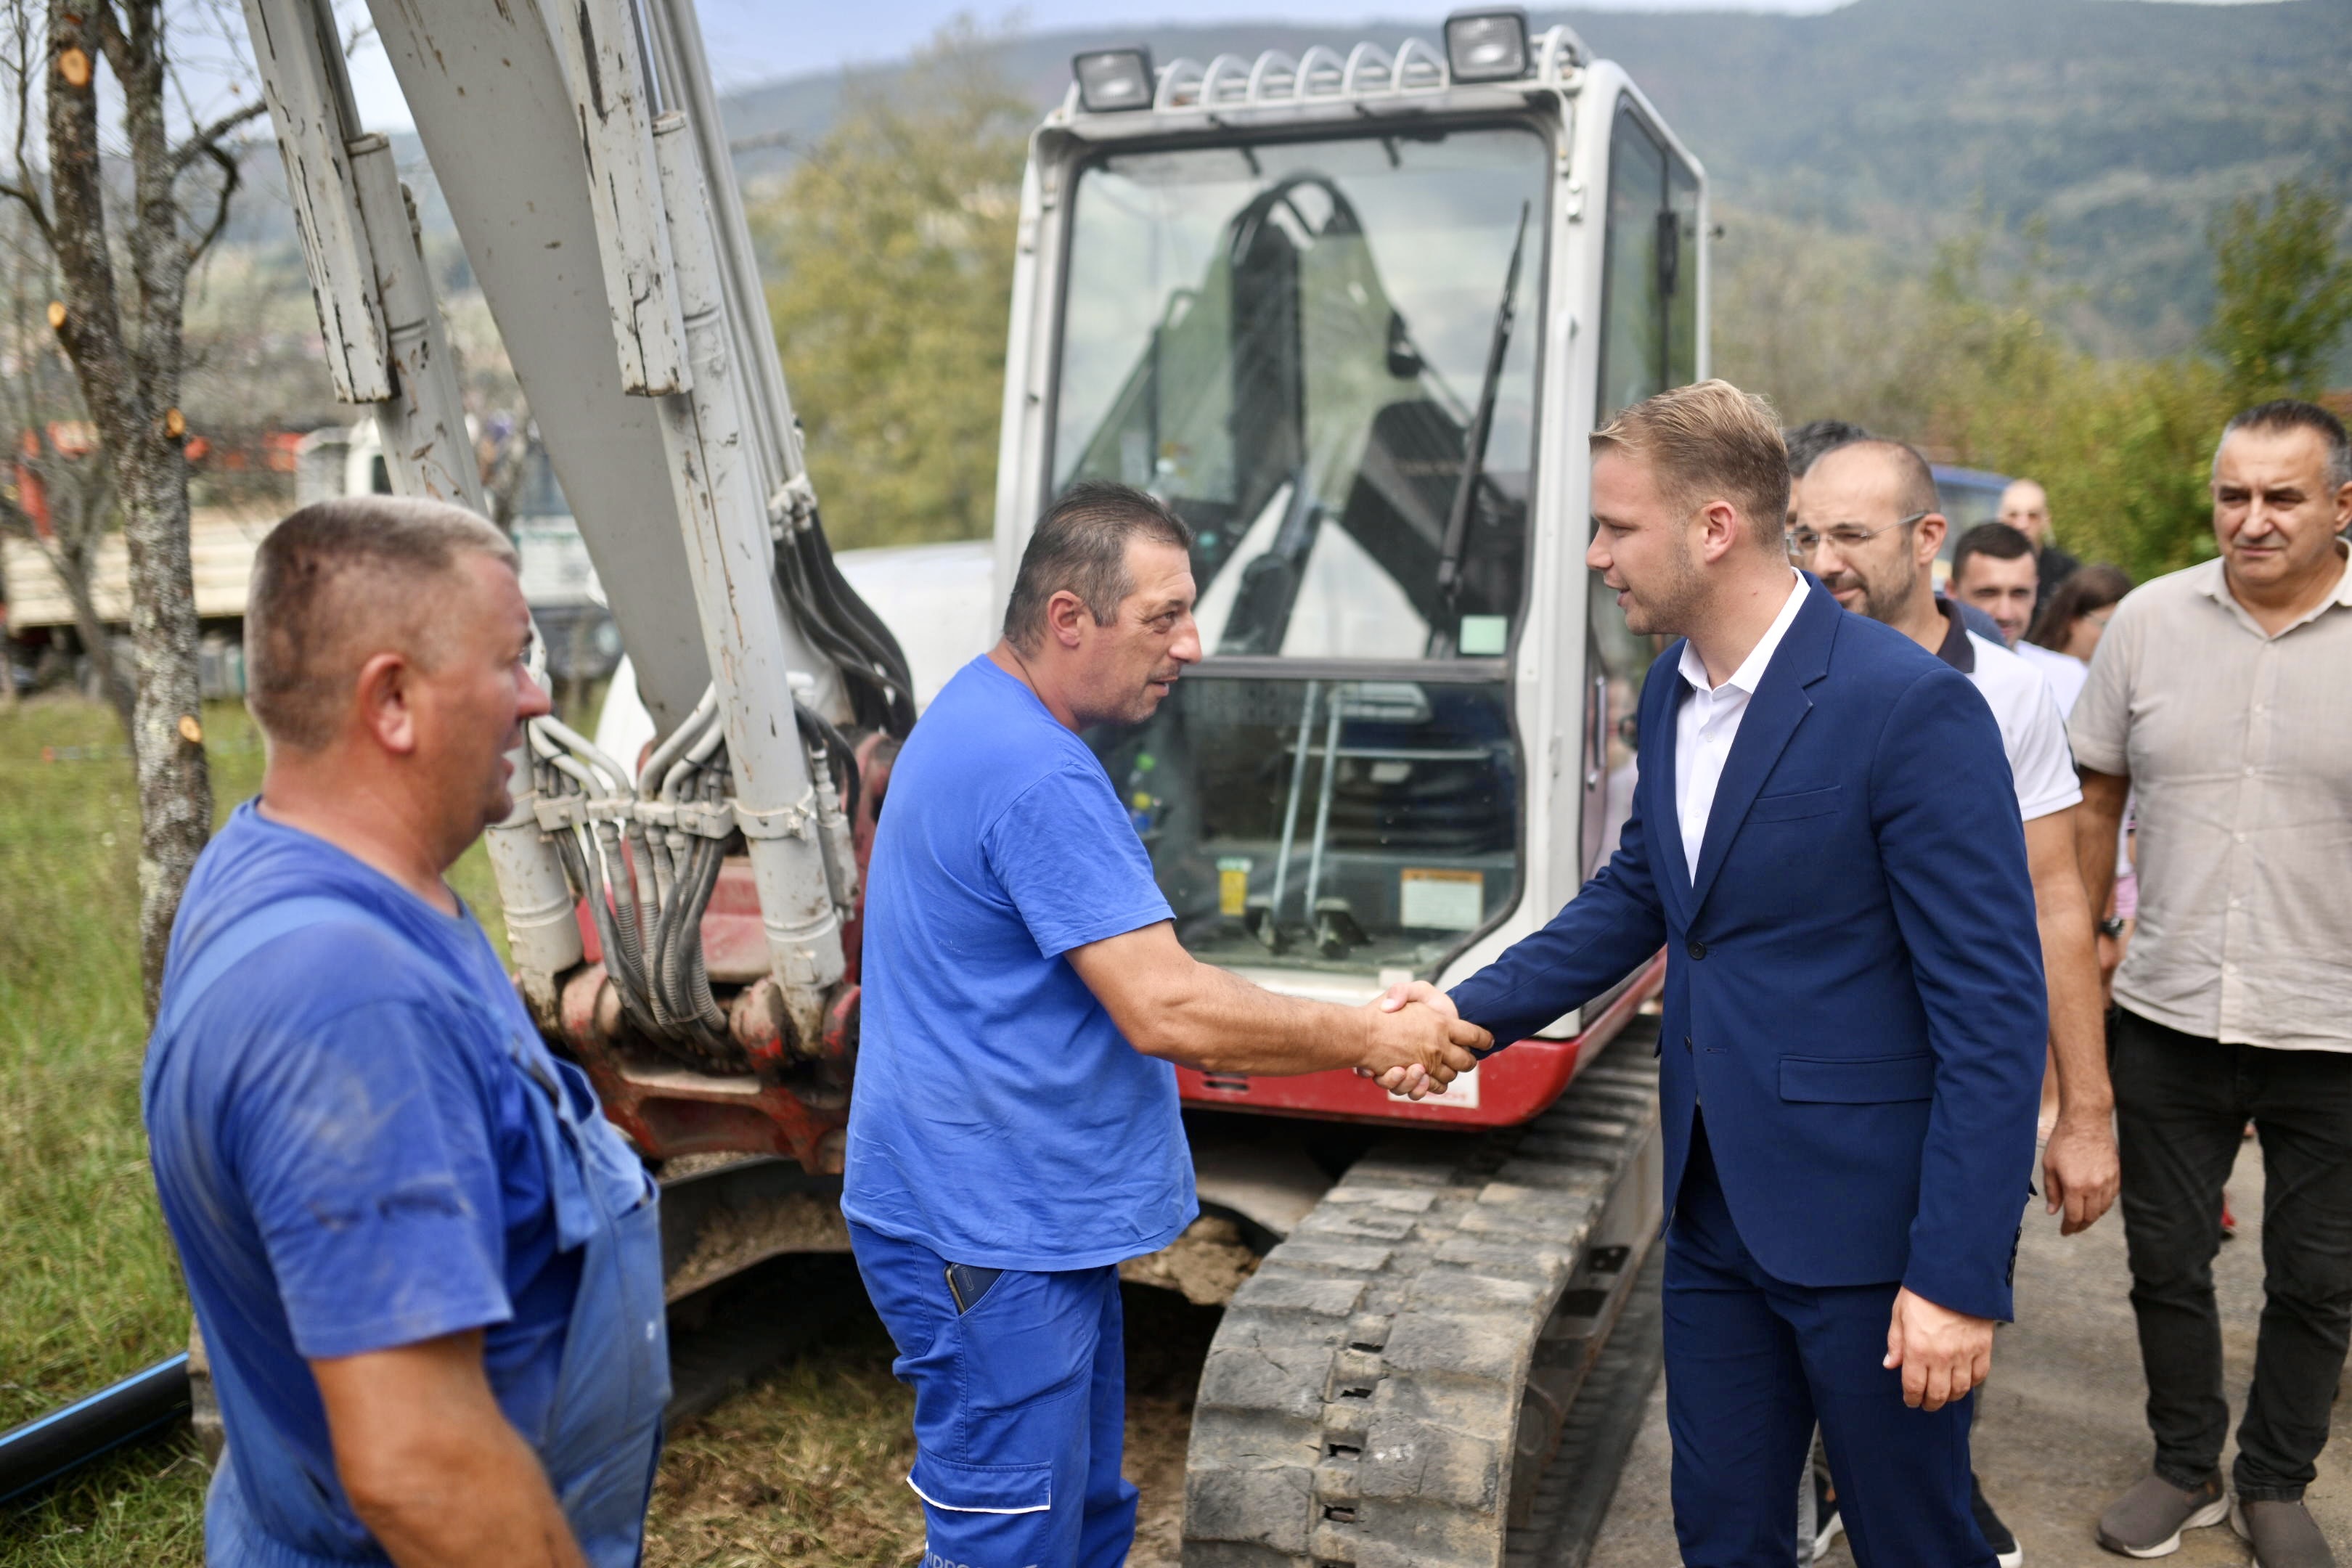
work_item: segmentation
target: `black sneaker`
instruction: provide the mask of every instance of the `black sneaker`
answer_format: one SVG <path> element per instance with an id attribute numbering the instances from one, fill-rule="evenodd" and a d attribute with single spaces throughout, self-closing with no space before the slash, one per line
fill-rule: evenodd
<path id="1" fill-rule="evenodd" d="M 1811 1472 L 1815 1506 L 1815 1529 L 1808 1563 L 1820 1563 L 1833 1540 L 1843 1531 L 1832 1484 L 1825 1474 L 1817 1469 Z"/>
<path id="2" fill-rule="evenodd" d="M 2000 1519 L 1985 1497 L 1979 1479 L 1971 1472 L 1971 1502 L 1974 1518 L 1988 1544 L 1993 1552 L 2000 1568 L 2021 1568 L 2023 1559 L 2021 1548 L 2014 1535 Z"/>

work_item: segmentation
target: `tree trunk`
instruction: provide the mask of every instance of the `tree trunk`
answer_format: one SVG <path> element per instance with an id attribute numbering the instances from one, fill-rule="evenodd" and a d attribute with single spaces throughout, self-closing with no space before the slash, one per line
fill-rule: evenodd
<path id="1" fill-rule="evenodd" d="M 140 929 L 145 1003 L 152 1017 L 172 928 L 184 887 L 211 828 L 212 798 L 201 724 L 183 420 L 178 409 L 185 279 L 193 252 L 182 236 L 173 188 L 176 176 L 165 124 L 163 16 L 156 0 L 132 0 L 120 19 L 111 4 L 50 0 L 47 118 L 52 172 L 54 246 L 64 284 L 66 313 L 58 331 L 77 371 L 123 508 L 136 677 L 131 731 L 142 822 Z M 135 338 L 129 335 L 112 267 L 102 195 L 95 60 L 102 50 L 121 86 L 134 180 L 134 215 L 125 239 L 136 285 Z"/>

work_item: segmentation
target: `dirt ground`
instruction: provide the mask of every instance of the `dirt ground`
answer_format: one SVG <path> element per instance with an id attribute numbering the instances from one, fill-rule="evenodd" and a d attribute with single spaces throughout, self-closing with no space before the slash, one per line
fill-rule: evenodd
<path id="1" fill-rule="evenodd" d="M 2128 1281 L 2119 1215 L 2112 1214 L 2084 1236 L 2064 1239 L 2038 1206 L 2029 1216 L 2020 1257 L 2017 1295 L 2020 1321 L 1999 1334 L 1992 1381 L 1981 1396 L 1973 1454 L 1988 1496 L 2018 1536 L 2028 1568 L 2104 1568 L 2128 1561 L 2102 1551 L 2092 1537 L 2096 1513 L 2145 1473 L 2152 1455 L 2141 1408 L 2145 1392 L 2126 1293 Z M 1661 1385 L 1627 1465 L 1589 1568 L 1676 1568 L 1668 1489 L 1671 1454 Z M 2239 1235 L 2222 1247 L 2215 1267 L 2224 1319 L 2227 1378 L 2235 1423 L 2250 1377 L 2261 1301 L 2262 1163 L 2258 1149 L 2249 1142 L 2229 1188 Z M 2352 1453 L 2346 1443 L 2347 1405 L 2339 1403 L 2336 1433 L 2305 1500 L 2340 1557 L 2352 1563 Z M 2166 1561 L 2184 1568 L 2251 1563 L 2251 1554 L 2226 1525 L 2188 1532 L 2180 1553 Z M 1849 1566 L 1853 1560 L 1842 1538 L 1825 1562 Z"/>
<path id="2" fill-rule="evenodd" d="M 878 1321 L 864 1310 L 709 1415 L 681 1424 L 666 1450 L 647 1527 L 648 1568 L 899 1568 L 919 1560 L 923 1532 L 920 1510 L 904 1479 L 913 1457 L 910 1394 L 889 1374 L 893 1350 Z M 1183 1470 L 1192 1394 L 1219 1314 L 1165 1289 L 1131 1284 L 1124 1289 L 1129 1392 L 1125 1472 L 1142 1490 L 1133 1568 L 1175 1568 L 1181 1554 Z M 836 1288 L 856 1289 L 845 1269 Z"/>

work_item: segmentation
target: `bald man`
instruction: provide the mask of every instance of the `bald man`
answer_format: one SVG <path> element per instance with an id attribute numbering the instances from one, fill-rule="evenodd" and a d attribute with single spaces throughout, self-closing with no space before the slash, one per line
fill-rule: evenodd
<path id="1" fill-rule="evenodd" d="M 2030 478 L 2012 480 L 2004 490 L 1997 520 L 2024 534 L 2034 548 L 2038 579 L 2033 614 L 2037 616 L 2059 584 L 2079 568 L 2080 562 L 2055 545 L 2052 533 L 2050 505 L 2044 487 Z"/>
<path id="2" fill-rule="evenodd" d="M 523 665 L 533 635 L 510 544 L 479 517 L 436 502 L 368 496 L 300 509 L 262 541 L 246 617 L 249 704 L 268 742 L 261 796 L 239 806 L 197 862 L 175 925 L 142 1095 L 153 1170 L 210 1359 L 228 1444 L 206 1505 L 206 1558 L 213 1564 L 433 1563 L 438 1568 L 629 1568 L 636 1563 L 668 1383 L 656 1198 L 641 1164 L 604 1120 L 584 1075 L 546 1050 L 483 931 L 442 875 L 478 835 L 511 811 L 508 754 L 549 701 Z"/>

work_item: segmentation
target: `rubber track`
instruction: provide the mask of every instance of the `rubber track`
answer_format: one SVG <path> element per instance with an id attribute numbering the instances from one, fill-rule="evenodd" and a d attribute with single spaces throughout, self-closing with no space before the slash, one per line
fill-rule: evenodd
<path id="1" fill-rule="evenodd" d="M 1598 1220 L 1654 1138 L 1657 1116 L 1653 1028 L 1629 1029 L 1548 1110 L 1527 1125 L 1473 1140 L 1428 1138 L 1376 1148 L 1357 1163 L 1234 1295 L 1213 1343 L 1200 1384 L 1190 1443 L 1183 1563 L 1189 1568 L 1494 1568 L 1503 1563 L 1513 1502 L 1526 1523 L 1566 1412 L 1601 1348 L 1647 1247 L 1591 1248 Z M 1524 1401 L 1532 1378 L 1540 1404 Z"/>

